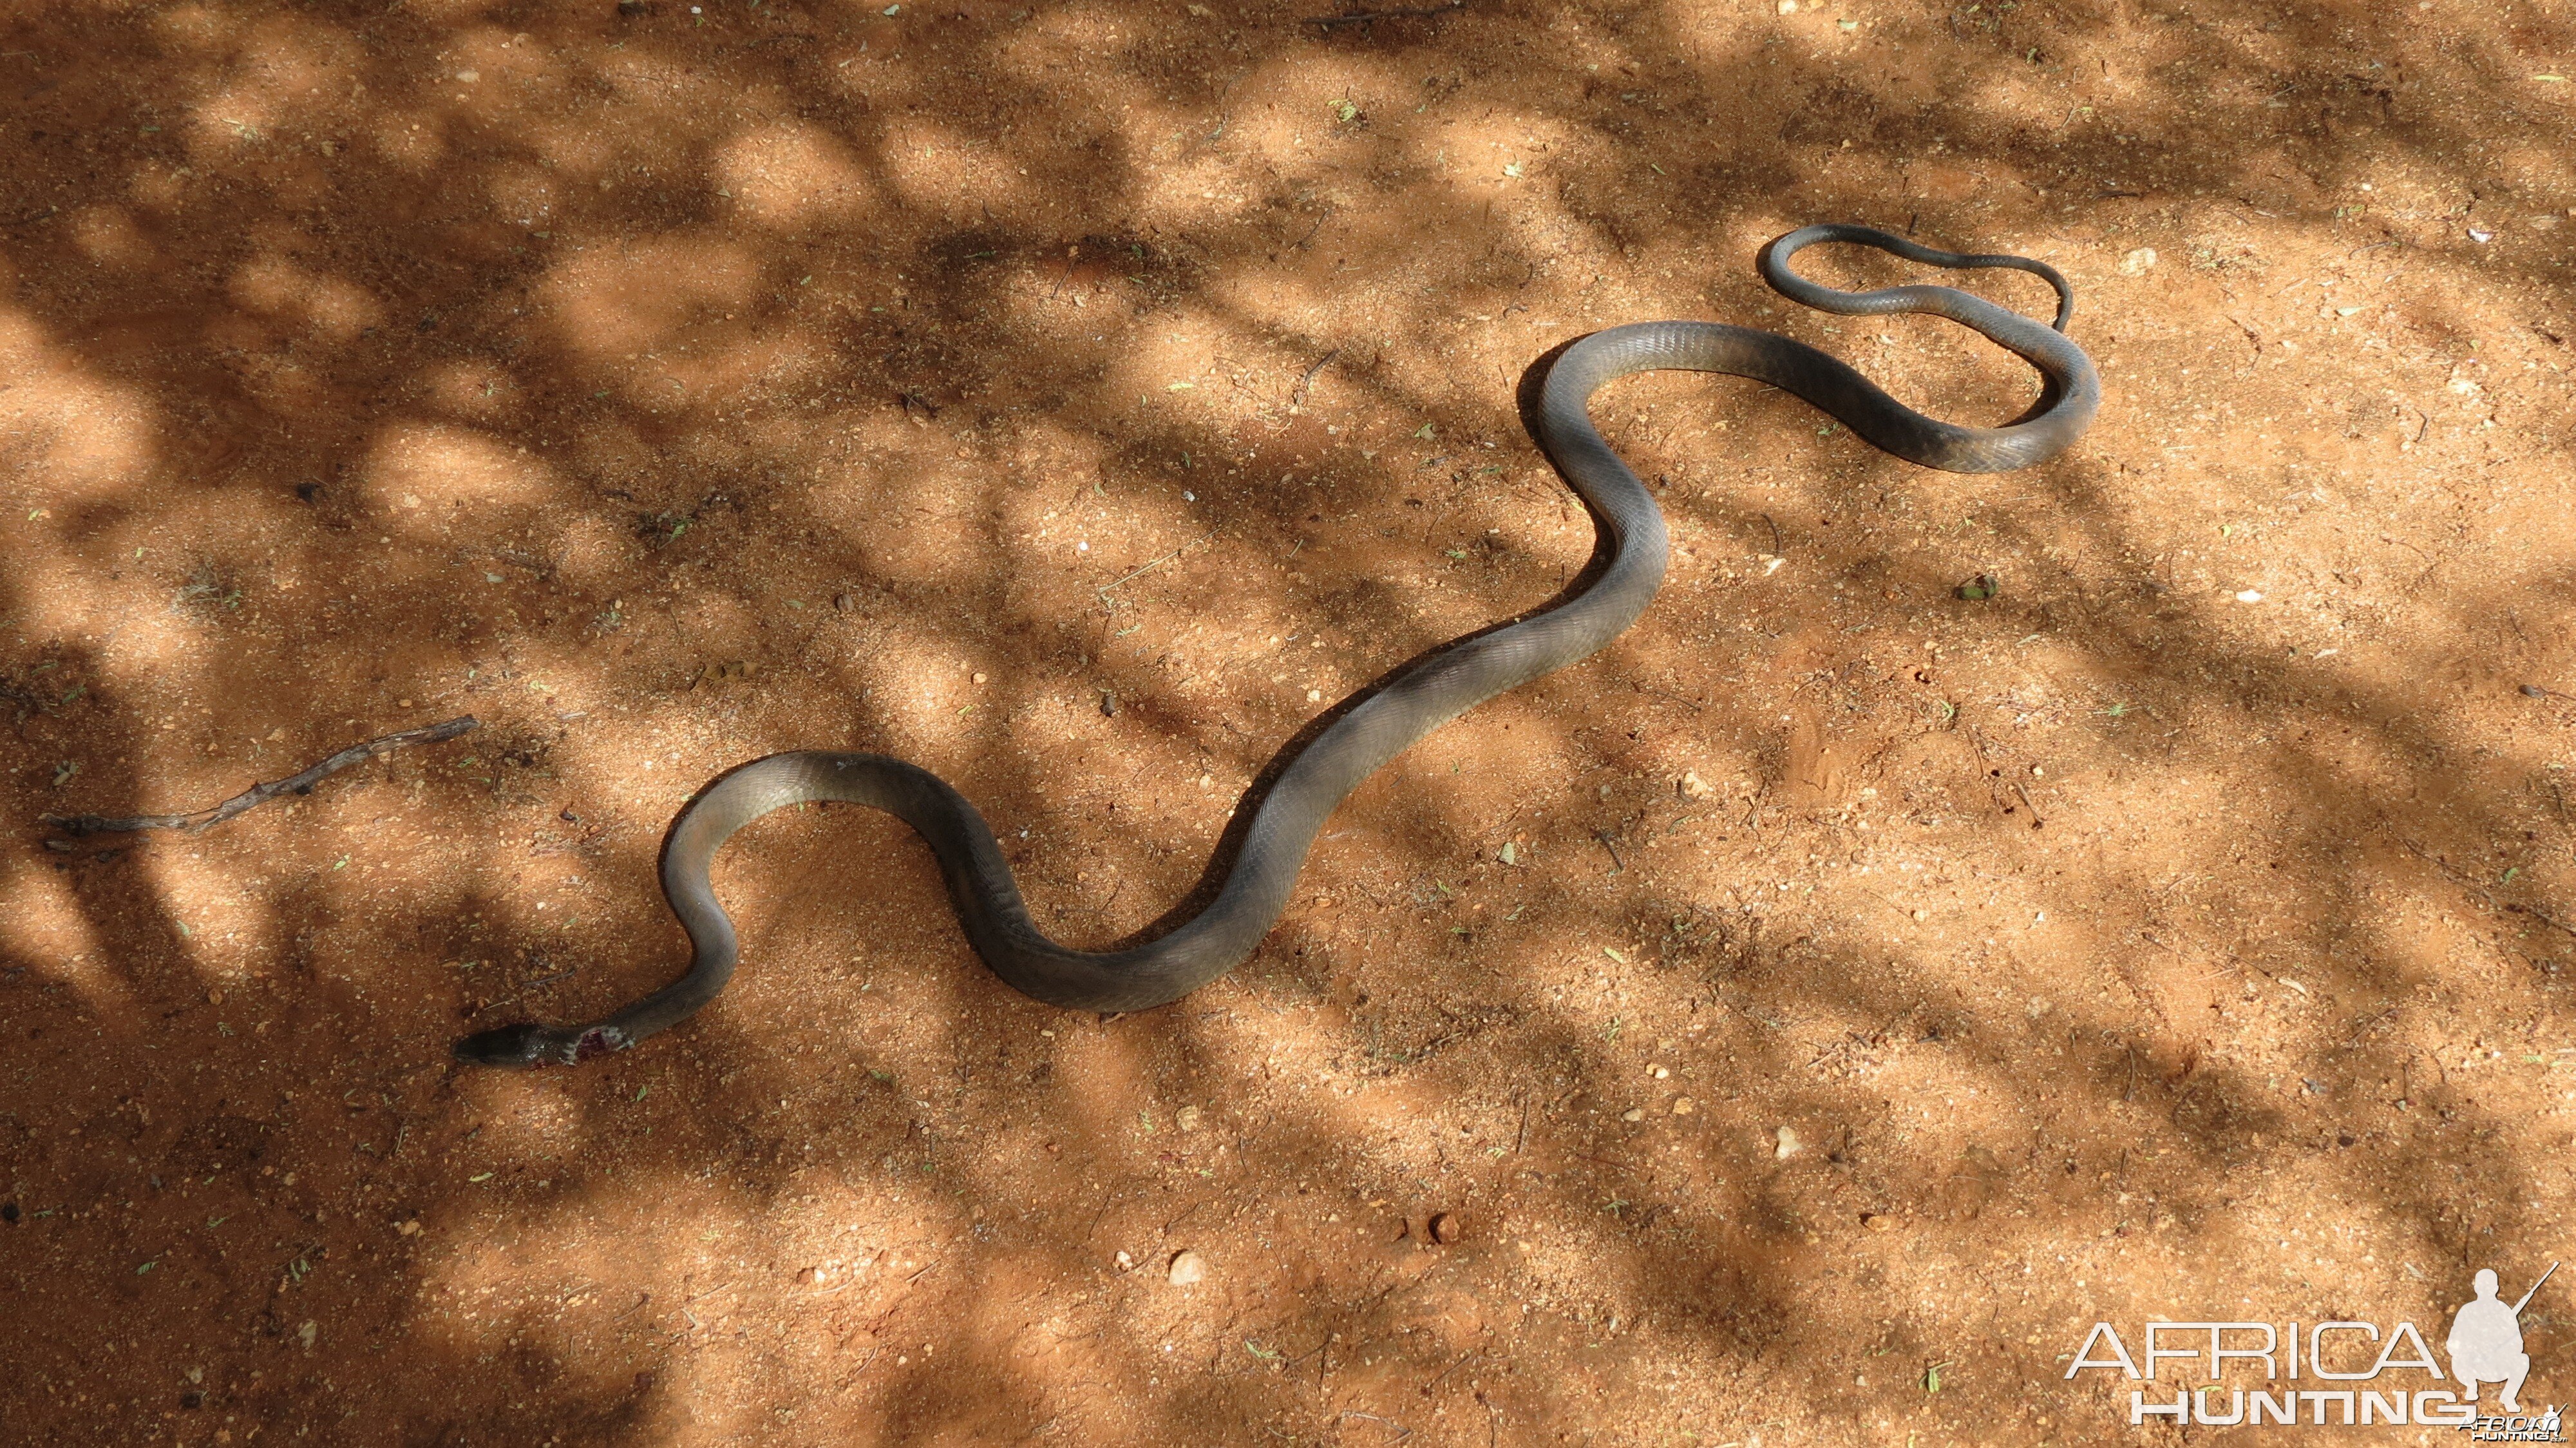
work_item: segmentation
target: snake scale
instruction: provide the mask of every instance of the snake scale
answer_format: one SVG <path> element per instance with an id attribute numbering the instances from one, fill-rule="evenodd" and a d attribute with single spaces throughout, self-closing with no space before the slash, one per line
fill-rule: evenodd
<path id="1" fill-rule="evenodd" d="M 1070 949 L 1047 938 L 1030 918 L 996 837 L 974 805 L 935 775 L 898 759 L 873 754 L 800 751 L 771 754 L 720 775 L 681 812 L 665 839 L 660 866 L 664 893 L 695 947 L 691 967 L 675 981 L 592 1023 L 564 1026 L 522 1023 L 481 1031 L 454 1044 L 458 1061 L 490 1065 L 568 1064 L 627 1048 L 686 1019 L 721 992 L 739 961 L 738 936 L 710 886 L 710 858 L 734 831 L 774 810 L 812 800 L 865 804 L 904 819 L 933 849 L 968 940 L 997 976 L 1031 997 L 1063 1007 L 1132 1012 L 1168 1003 L 1220 977 L 1250 955 L 1283 912 L 1302 866 L 1329 815 L 1360 782 L 1447 721 L 1497 694 L 1580 660 L 1619 636 L 1652 601 L 1667 566 L 1667 531 L 1658 505 L 1589 419 L 1588 400 L 1605 384 L 1642 370 L 1681 369 L 1749 377 L 1802 397 L 1881 450 L 1930 468 L 1967 473 L 2011 471 L 2047 460 L 2073 444 L 2099 406 L 2099 382 L 2089 359 L 2065 334 L 2073 292 L 2054 268 L 2023 257 L 1940 252 L 1869 227 L 1819 224 L 1776 237 L 1759 255 L 1759 271 L 1775 290 L 1807 307 L 1848 316 L 1924 312 L 1959 322 L 2035 365 L 2043 380 L 2039 398 L 2019 419 L 1998 428 L 1956 427 L 1909 409 L 1835 357 L 1780 335 L 1711 322 L 1669 321 L 1616 326 L 1568 345 L 1547 371 L 1538 404 L 1537 442 L 1597 518 L 1609 556 L 1588 588 L 1551 610 L 1440 649 L 1357 702 L 1294 757 L 1262 799 L 1214 899 L 1185 923 L 1146 943 L 1105 953 Z M 1861 243 L 1931 267 L 2016 269 L 2047 279 L 2060 303 L 2048 325 L 1958 289 L 1922 284 L 1851 293 L 1806 281 L 1788 265 L 1798 250 L 1826 242 Z"/>

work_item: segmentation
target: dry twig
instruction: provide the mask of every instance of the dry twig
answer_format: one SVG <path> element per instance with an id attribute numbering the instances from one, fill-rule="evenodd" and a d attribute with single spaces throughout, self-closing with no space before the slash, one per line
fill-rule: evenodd
<path id="1" fill-rule="evenodd" d="M 2527 915 L 2552 928 L 2576 937 L 2576 927 L 2562 921 L 2535 905 L 2505 900 L 2495 892 L 2409 839 L 2398 837 L 2398 844 L 2432 866 L 2455 884 L 2508 913 Z"/>
<path id="2" fill-rule="evenodd" d="M 1337 347 L 1327 352 L 1305 372 L 1290 396 L 1289 405 L 1292 410 L 1301 407 L 1309 393 L 1311 386 L 1322 370 L 1338 356 L 1341 349 Z"/>
<path id="3" fill-rule="evenodd" d="M 76 836 L 161 829 L 196 832 L 231 818 L 282 794 L 306 794 L 323 778 L 349 766 L 409 744 L 444 742 L 480 726 L 470 714 L 422 728 L 386 735 L 345 749 L 291 777 L 259 785 L 209 808 L 188 814 L 114 818 L 95 815 L 43 815 L 43 821 Z M 47 842 L 57 848 L 66 848 L 59 842 Z"/>

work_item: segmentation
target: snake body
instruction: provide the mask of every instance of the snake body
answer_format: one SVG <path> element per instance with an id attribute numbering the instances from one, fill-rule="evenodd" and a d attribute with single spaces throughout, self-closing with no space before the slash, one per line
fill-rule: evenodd
<path id="1" fill-rule="evenodd" d="M 1722 324 L 1669 320 L 1607 328 L 1567 346 L 1547 373 L 1538 404 L 1537 441 L 1594 514 L 1609 544 L 1607 563 L 1586 590 L 1552 610 L 1441 649 L 1356 704 L 1294 757 L 1262 800 L 1215 898 L 1186 923 L 1140 946 L 1099 953 L 1054 943 L 1031 920 L 995 835 L 971 802 L 926 769 L 884 755 L 804 751 L 770 754 L 720 776 L 674 820 L 660 857 L 663 891 L 695 947 L 691 968 L 677 980 L 598 1021 L 569 1027 L 524 1023 L 483 1031 L 455 1043 L 458 1060 L 491 1065 L 567 1064 L 626 1048 L 684 1020 L 718 995 L 738 963 L 738 936 L 710 886 L 710 858 L 735 830 L 774 810 L 809 801 L 839 801 L 879 808 L 908 822 L 934 850 L 967 938 L 993 971 L 1016 989 L 1051 1005 L 1130 1012 L 1168 1003 L 1221 976 L 1250 955 L 1284 910 L 1301 867 L 1330 813 L 1363 780 L 1449 719 L 1506 690 L 1583 659 L 1622 633 L 1651 602 L 1667 566 L 1667 532 L 1658 505 L 1589 419 L 1587 401 L 1603 385 L 1641 370 L 1684 369 L 1749 377 L 1801 396 L 1882 450 L 1925 466 L 1955 472 L 2004 472 L 2048 460 L 2075 441 L 2099 405 L 2099 383 L 2089 359 L 2064 333 L 2073 293 L 2056 271 L 2029 258 L 1940 252 L 1868 227 L 1822 224 L 1787 233 L 1764 248 L 1758 263 L 1766 282 L 1793 301 L 1845 316 L 1924 311 L 1961 323 L 2034 364 L 2044 381 L 2039 399 L 2015 422 L 1996 428 L 1957 427 L 1914 412 L 1836 358 L 1780 335 Z M 1862 243 L 1932 267 L 2018 269 L 2046 278 L 2060 298 L 2050 325 L 1953 288 L 1925 284 L 1849 293 L 1799 278 L 1788 265 L 1796 251 L 1822 242 Z"/>

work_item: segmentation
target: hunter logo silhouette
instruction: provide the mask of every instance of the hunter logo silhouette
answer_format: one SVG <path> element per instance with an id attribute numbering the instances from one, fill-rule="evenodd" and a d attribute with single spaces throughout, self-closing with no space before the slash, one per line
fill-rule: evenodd
<path id="1" fill-rule="evenodd" d="M 2515 1304 L 2507 1305 L 2497 1297 L 2498 1277 L 2492 1269 L 2481 1269 L 2474 1278 L 2476 1299 L 2458 1309 L 2446 1341 L 2454 1373 L 2470 1403 L 2475 1404 L 2482 1382 L 2501 1385 L 2501 1406 L 2509 1413 L 2520 1411 L 2517 1395 L 2531 1369 L 2518 1322 L 2519 1313 L 2557 1268 L 2555 1262 Z"/>

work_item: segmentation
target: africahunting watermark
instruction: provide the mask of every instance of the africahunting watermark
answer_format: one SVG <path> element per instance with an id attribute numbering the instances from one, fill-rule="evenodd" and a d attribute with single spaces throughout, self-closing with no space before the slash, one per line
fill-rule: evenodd
<path id="1" fill-rule="evenodd" d="M 2128 1421 L 2133 1426 L 2160 1419 L 2179 1425 L 2443 1426 L 2467 1433 L 2471 1442 L 2567 1442 L 2558 1405 L 2527 1413 L 2518 1399 L 2532 1366 L 2521 1335 L 2520 1314 L 2558 1266 L 2554 1262 L 2519 1300 L 2509 1304 L 2499 1299 L 2497 1273 L 2483 1269 L 2474 1276 L 2474 1298 L 2457 1309 L 2443 1345 L 2449 1373 L 2411 1321 L 2401 1321 L 2385 1333 L 2373 1322 L 2345 1320 L 2309 1323 L 2151 1321 L 2142 1328 L 2142 1355 L 2135 1356 L 2110 1322 L 2095 1323 L 2063 1376 L 2071 1381 L 2084 1371 L 2111 1371 L 2152 1384 L 2166 1361 L 2189 1363 L 2168 1401 L 2160 1388 L 2131 1390 Z M 2494 1386 L 2501 1413 L 2481 1412 L 2482 1388 Z M 2231 1361 L 2244 1365 L 2236 1386 L 2222 1382 Z M 2401 1375 L 2412 1373 L 2449 1387 L 2421 1387 Z M 2265 1386 L 2242 1386 L 2255 1363 Z M 2192 1368 L 2204 1364 L 2205 1383 L 2189 1384 Z"/>

